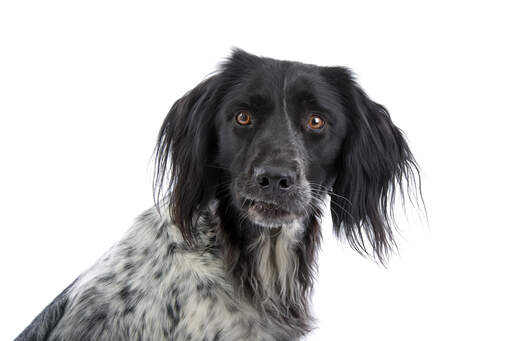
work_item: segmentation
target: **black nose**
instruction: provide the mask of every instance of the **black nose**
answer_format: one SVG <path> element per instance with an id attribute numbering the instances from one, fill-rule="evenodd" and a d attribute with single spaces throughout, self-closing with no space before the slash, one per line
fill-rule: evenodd
<path id="1" fill-rule="evenodd" d="M 280 192 L 289 190 L 294 184 L 296 179 L 297 175 L 295 171 L 291 169 L 286 167 L 270 166 L 260 167 L 255 168 L 254 173 L 256 182 L 262 189 L 267 190 L 272 190 L 276 192 Z"/>

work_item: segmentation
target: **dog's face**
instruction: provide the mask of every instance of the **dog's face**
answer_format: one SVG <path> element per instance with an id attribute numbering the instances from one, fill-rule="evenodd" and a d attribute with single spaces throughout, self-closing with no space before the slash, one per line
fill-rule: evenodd
<path id="1" fill-rule="evenodd" d="M 228 71 L 241 76 L 225 96 L 215 118 L 218 146 L 218 155 L 215 161 L 220 167 L 228 171 L 232 180 L 229 185 L 234 206 L 252 222 L 265 227 L 277 227 L 302 220 L 311 214 L 318 214 L 318 201 L 322 200 L 327 188 L 332 187 L 336 174 L 336 165 L 347 127 L 347 120 L 343 110 L 326 80 L 322 78 L 319 68 L 300 64 L 264 60 L 249 67 L 242 65 Z"/>
<path id="2" fill-rule="evenodd" d="M 401 132 L 392 122 L 385 108 L 369 99 L 353 78 L 350 71 L 341 67 L 324 67 L 258 57 L 236 49 L 218 73 L 202 82 L 174 104 L 165 120 L 160 132 L 156 153 L 156 189 L 167 187 L 171 213 L 186 239 L 192 239 L 194 218 L 198 210 L 216 198 L 224 203 L 222 214 L 230 215 L 229 228 L 236 229 L 248 222 L 263 228 L 273 228 L 299 221 L 319 218 L 323 198 L 329 195 L 334 228 L 337 234 L 343 233 L 353 247 L 367 253 L 367 242 L 378 258 L 382 259 L 393 244 L 392 233 L 391 210 L 396 191 L 403 192 L 402 183 L 415 185 L 417 170 L 413 157 Z M 165 183 L 169 174 L 171 183 Z"/>

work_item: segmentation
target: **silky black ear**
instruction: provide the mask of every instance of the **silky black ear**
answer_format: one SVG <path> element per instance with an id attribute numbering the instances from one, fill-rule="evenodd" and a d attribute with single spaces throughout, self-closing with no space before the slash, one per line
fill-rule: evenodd
<path id="1" fill-rule="evenodd" d="M 394 238 L 393 206 L 396 192 L 402 195 L 410 190 L 414 191 L 419 184 L 419 174 L 417 165 L 402 132 L 393 123 L 387 110 L 381 105 L 372 101 L 354 80 L 349 70 L 335 67 L 322 69 L 323 75 L 335 89 L 348 117 L 349 126 L 339 159 L 339 169 L 331 197 L 331 206 L 334 229 L 338 236 L 345 236 L 352 247 L 361 253 L 368 254 L 368 242 L 374 255 L 379 261 L 384 262 L 395 245 Z"/>
<path id="2" fill-rule="evenodd" d="M 155 161 L 154 194 L 156 200 L 168 205 L 171 217 L 180 229 L 185 240 L 192 244 L 194 234 L 192 229 L 197 209 L 201 209 L 213 194 L 217 177 L 213 168 L 208 166 L 212 164 L 211 159 L 215 154 L 216 138 L 213 128 L 213 122 L 218 104 L 218 74 L 202 82 L 175 103 L 166 117 L 160 130 L 155 153 Z"/>

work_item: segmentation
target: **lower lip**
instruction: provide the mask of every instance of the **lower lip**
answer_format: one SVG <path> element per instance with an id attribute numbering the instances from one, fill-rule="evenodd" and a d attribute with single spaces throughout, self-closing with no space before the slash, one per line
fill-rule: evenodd
<path id="1" fill-rule="evenodd" d="M 281 216 L 289 215 L 289 212 L 285 210 L 277 205 L 262 202 L 258 201 L 254 201 L 249 205 L 249 209 L 251 209 L 262 215 Z"/>

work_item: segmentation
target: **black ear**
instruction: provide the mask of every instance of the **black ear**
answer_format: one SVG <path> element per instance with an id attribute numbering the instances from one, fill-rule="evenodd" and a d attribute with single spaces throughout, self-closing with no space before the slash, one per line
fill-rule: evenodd
<path id="1" fill-rule="evenodd" d="M 203 208 L 211 195 L 215 186 L 213 183 L 218 180 L 214 169 L 210 167 L 216 144 L 216 137 L 213 129 L 214 125 L 214 119 L 218 104 L 218 74 L 202 82 L 175 103 L 166 117 L 160 131 L 155 152 L 155 164 L 154 191 L 155 198 L 161 204 L 168 205 L 171 217 L 180 229 L 185 240 L 193 244 L 193 237 L 194 213 L 199 209 Z"/>
<path id="2" fill-rule="evenodd" d="M 345 236 L 352 247 L 361 253 L 368 254 L 368 242 L 374 255 L 379 261 L 384 262 L 395 245 L 393 234 L 394 230 L 393 213 L 394 200 L 397 192 L 401 195 L 419 186 L 419 171 L 413 156 L 401 131 L 393 123 L 387 110 L 381 105 L 372 101 L 354 80 L 349 70 L 342 68 L 325 68 L 322 73 L 334 87 L 345 110 L 349 123 L 347 135 L 344 141 L 339 159 L 338 172 L 331 197 L 331 206 L 334 229 L 338 236 Z"/>

